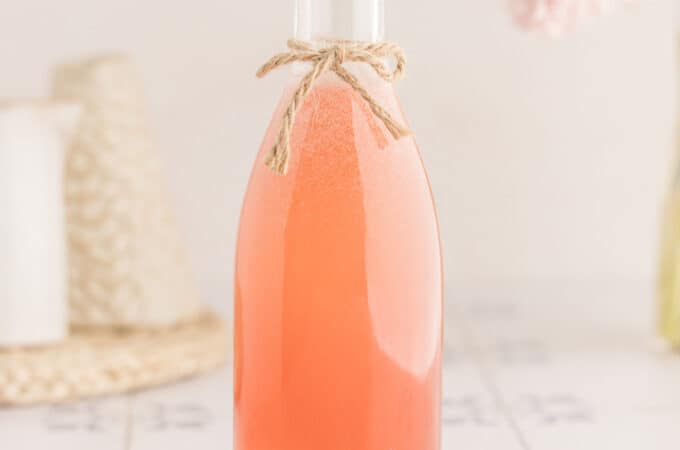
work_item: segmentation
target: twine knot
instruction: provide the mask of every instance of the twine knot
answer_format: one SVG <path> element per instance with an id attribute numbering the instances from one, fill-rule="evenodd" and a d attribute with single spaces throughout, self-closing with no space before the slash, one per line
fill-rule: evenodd
<path id="1" fill-rule="evenodd" d="M 326 50 L 327 52 L 332 53 L 333 62 L 332 66 L 342 65 L 345 61 L 347 54 L 346 48 L 344 46 L 334 45 Z"/>
<path id="2" fill-rule="evenodd" d="M 398 45 L 386 42 L 372 43 L 353 41 L 325 41 L 326 45 L 318 50 L 308 42 L 291 39 L 288 43 L 288 52 L 275 55 L 258 70 L 257 76 L 261 78 L 274 69 L 297 61 L 312 63 L 312 68 L 301 80 L 283 117 L 281 129 L 274 145 L 265 159 L 265 164 L 277 174 L 283 174 L 287 172 L 290 153 L 290 137 L 297 112 L 316 81 L 324 72 L 331 71 L 355 90 L 368 104 L 372 111 L 385 125 L 392 136 L 397 139 L 411 134 L 410 130 L 396 121 L 387 111 L 376 102 L 355 76 L 344 68 L 343 64 L 349 61 L 367 63 L 384 80 L 391 82 L 399 78 L 404 72 L 406 61 L 404 53 Z M 384 58 L 391 58 L 396 63 L 391 71 Z"/>

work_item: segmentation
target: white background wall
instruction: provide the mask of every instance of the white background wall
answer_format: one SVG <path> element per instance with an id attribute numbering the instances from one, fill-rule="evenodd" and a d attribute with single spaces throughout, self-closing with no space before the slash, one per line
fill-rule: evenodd
<path id="1" fill-rule="evenodd" d="M 658 208 L 670 173 L 675 87 L 675 38 L 671 0 L 645 0 L 559 41 L 521 33 L 514 29 L 499 0 L 386 0 L 388 38 L 400 42 L 411 57 L 407 76 L 398 89 L 419 139 L 439 206 L 449 285 L 534 280 L 620 279 L 651 280 L 654 271 Z M 230 300 L 233 248 L 240 204 L 252 162 L 287 72 L 259 81 L 253 76 L 258 65 L 283 46 L 292 29 L 292 0 L 198 0 L 102 0 L 0 0 L 0 97 L 25 97 L 45 94 L 51 64 L 101 51 L 120 50 L 135 55 L 148 86 L 149 100 L 172 195 L 202 289 L 214 303 Z"/>

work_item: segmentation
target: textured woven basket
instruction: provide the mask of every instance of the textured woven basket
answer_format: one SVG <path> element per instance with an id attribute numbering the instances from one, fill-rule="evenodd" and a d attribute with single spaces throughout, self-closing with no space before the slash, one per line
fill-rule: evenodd
<path id="1" fill-rule="evenodd" d="M 16 406 L 60 402 L 102 395 L 117 394 L 164 384 L 200 374 L 216 368 L 224 362 L 229 352 L 228 347 L 229 337 L 227 325 L 214 314 L 206 313 L 198 319 L 168 328 L 133 330 L 118 330 L 99 328 L 75 328 L 66 342 L 50 347 L 14 349 L 0 349 L 0 406 Z"/>
<path id="2" fill-rule="evenodd" d="M 71 324 L 83 326 L 117 326 L 128 327 L 167 326 L 196 317 L 203 310 L 164 184 L 158 147 L 151 133 L 142 80 L 131 59 L 123 55 L 107 55 L 58 66 L 53 77 L 53 98 L 81 104 L 85 113 L 67 154 L 65 172 L 65 196 L 69 250 L 69 291 Z"/>

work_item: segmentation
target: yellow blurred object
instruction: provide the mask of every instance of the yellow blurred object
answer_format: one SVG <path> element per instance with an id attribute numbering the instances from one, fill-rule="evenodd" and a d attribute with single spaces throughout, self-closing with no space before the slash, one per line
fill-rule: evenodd
<path id="1" fill-rule="evenodd" d="M 661 241 L 661 262 L 659 274 L 659 311 L 658 324 L 660 334 L 674 346 L 680 346 L 680 187 L 676 176 L 676 181 L 664 207 L 663 223 Z"/>
<path id="2" fill-rule="evenodd" d="M 660 265 L 658 277 L 658 299 L 659 303 L 658 318 L 658 330 L 661 336 L 669 342 L 673 347 L 680 347 L 680 157 L 680 127 L 676 132 L 676 152 L 675 171 L 670 191 L 663 206 L 662 217 L 660 260 Z M 676 54 L 680 56 L 680 45 Z"/>

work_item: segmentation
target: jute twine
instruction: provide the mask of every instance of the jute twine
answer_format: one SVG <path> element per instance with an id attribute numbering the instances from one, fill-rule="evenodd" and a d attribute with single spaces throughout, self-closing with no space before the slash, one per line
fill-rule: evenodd
<path id="1" fill-rule="evenodd" d="M 316 49 L 311 43 L 290 39 L 287 44 L 290 51 L 273 57 L 258 70 L 257 76 L 261 78 L 274 69 L 297 61 L 312 63 L 312 68 L 302 79 L 284 114 L 280 131 L 273 147 L 265 158 L 265 164 L 276 173 L 281 175 L 287 172 L 290 154 L 290 138 L 295 120 L 295 115 L 312 88 L 315 81 L 325 72 L 331 71 L 356 91 L 368 104 L 373 112 L 385 125 L 392 136 L 396 139 L 412 134 L 407 127 L 399 123 L 372 97 L 355 76 L 342 66 L 347 61 L 366 63 L 371 66 L 380 77 L 389 82 L 396 80 L 403 74 L 406 62 L 405 56 L 400 47 L 395 44 L 386 42 L 370 43 L 355 41 L 339 41 L 335 40 L 323 41 L 325 45 Z M 385 58 L 393 58 L 396 67 L 391 71 L 386 65 Z"/>
<path id="2" fill-rule="evenodd" d="M 76 328 L 65 342 L 57 345 L 37 348 L 0 349 L 0 406 L 22 406 L 43 403 L 54 403 L 102 395 L 117 394 L 164 384 L 197 375 L 212 370 L 224 362 L 229 352 L 228 348 L 229 336 L 226 324 L 214 314 L 207 313 L 199 319 L 168 328 L 125 330 L 116 330 L 108 328 Z"/>

